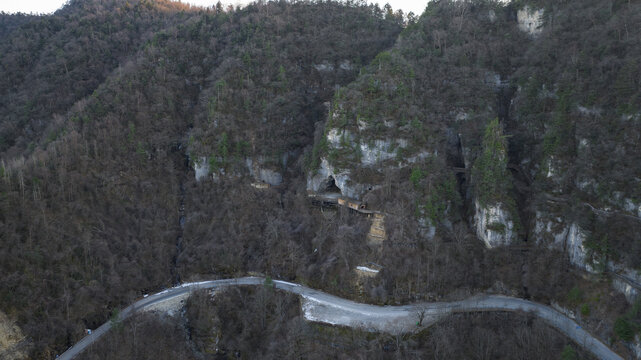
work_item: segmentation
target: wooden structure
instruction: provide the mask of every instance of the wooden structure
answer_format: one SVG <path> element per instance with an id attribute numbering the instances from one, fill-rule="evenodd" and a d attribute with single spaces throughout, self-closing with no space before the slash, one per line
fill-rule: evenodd
<path id="1" fill-rule="evenodd" d="M 308 196 L 311 200 L 312 205 L 322 207 L 320 208 L 331 207 L 337 207 L 339 206 L 347 208 L 351 211 L 366 215 L 372 218 L 372 223 L 366 239 L 370 245 L 380 246 L 387 238 L 384 219 L 385 219 L 385 214 L 379 211 L 367 209 L 366 203 L 352 199 L 342 197 L 337 193 L 318 194 L 313 192 L 308 192 Z"/>
<path id="2" fill-rule="evenodd" d="M 367 238 L 369 243 L 373 245 L 380 245 L 386 238 L 386 232 L 384 222 L 384 215 L 381 213 L 373 213 L 373 217 L 372 224 L 369 231 Z"/>
<path id="3" fill-rule="evenodd" d="M 366 208 L 366 204 L 362 202 L 346 198 L 340 197 L 337 201 L 340 206 L 346 207 L 350 209 L 358 211 L 367 209 Z"/>
<path id="4" fill-rule="evenodd" d="M 271 187 L 270 184 L 262 182 L 253 182 L 252 181 L 251 186 L 257 189 L 267 189 Z"/>
<path id="5" fill-rule="evenodd" d="M 336 196 L 332 196 L 312 193 L 308 193 L 308 198 L 310 198 L 312 205 L 322 207 L 334 207 L 338 206 L 338 197 Z"/>
<path id="6" fill-rule="evenodd" d="M 340 206 L 365 214 L 373 214 L 378 212 L 367 209 L 366 203 L 356 200 L 345 197 L 341 197 L 340 194 L 331 193 L 327 194 L 318 194 L 310 192 L 309 191 L 308 196 L 311 200 L 312 204 L 316 206 L 327 207 L 333 207 Z"/>

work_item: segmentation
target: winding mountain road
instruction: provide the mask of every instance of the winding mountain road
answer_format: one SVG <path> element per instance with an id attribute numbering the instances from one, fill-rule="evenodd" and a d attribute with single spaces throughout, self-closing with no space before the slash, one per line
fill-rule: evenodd
<path id="1" fill-rule="evenodd" d="M 414 331 L 421 315 L 423 319 L 423 325 L 429 325 L 452 313 L 459 312 L 516 311 L 528 312 L 540 318 L 572 339 L 600 359 L 623 359 L 572 320 L 559 312 L 545 305 L 521 299 L 503 296 L 477 296 L 462 301 L 422 303 L 400 306 L 379 306 L 357 303 L 297 284 L 274 280 L 273 287 L 301 296 L 304 315 L 307 320 L 336 325 L 354 327 L 370 331 L 386 332 L 394 334 Z M 119 319 L 123 320 L 139 311 L 199 289 L 214 289 L 228 286 L 251 285 L 263 285 L 266 279 L 258 277 L 243 277 L 245 278 L 217 280 L 186 284 L 160 292 L 142 299 L 122 310 L 119 314 Z M 97 340 L 111 328 L 111 321 L 108 321 L 62 354 L 59 359 L 72 359 Z"/>

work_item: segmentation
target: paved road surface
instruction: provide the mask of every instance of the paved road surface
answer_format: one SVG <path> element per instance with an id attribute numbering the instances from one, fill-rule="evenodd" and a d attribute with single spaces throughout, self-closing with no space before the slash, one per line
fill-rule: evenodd
<path id="1" fill-rule="evenodd" d="M 420 313 L 424 314 L 423 325 L 429 325 L 454 312 L 502 311 L 524 311 L 541 318 L 595 355 L 598 359 L 623 359 L 569 318 L 548 306 L 521 299 L 503 296 L 478 296 L 455 302 L 442 302 L 422 303 L 400 306 L 379 306 L 357 303 L 300 285 L 282 281 L 274 280 L 273 283 L 276 288 L 300 295 L 303 299 L 302 304 L 304 315 L 307 320 L 337 325 L 361 328 L 370 331 L 388 332 L 394 334 L 416 330 Z M 242 278 L 209 281 L 185 284 L 147 297 L 122 310 L 119 315 L 120 320 L 124 320 L 135 312 L 198 289 L 211 289 L 227 286 L 250 285 L 264 285 L 265 279 L 257 277 Z M 71 359 L 84 350 L 110 329 L 112 322 L 107 322 L 62 354 L 59 359 Z"/>

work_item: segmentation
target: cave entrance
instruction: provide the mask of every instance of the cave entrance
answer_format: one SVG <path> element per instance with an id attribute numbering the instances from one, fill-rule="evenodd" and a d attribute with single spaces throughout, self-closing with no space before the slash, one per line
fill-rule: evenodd
<path id="1" fill-rule="evenodd" d="M 331 175 L 325 182 L 325 186 L 323 190 L 324 193 L 336 193 L 340 194 L 341 193 L 341 189 L 337 187 L 335 180 Z"/>

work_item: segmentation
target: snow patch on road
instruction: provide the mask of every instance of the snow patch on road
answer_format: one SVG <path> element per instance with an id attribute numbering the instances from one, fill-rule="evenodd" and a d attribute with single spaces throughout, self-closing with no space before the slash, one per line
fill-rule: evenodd
<path id="1" fill-rule="evenodd" d="M 196 287 L 202 285 L 206 285 L 212 283 L 212 281 L 203 281 L 199 282 L 194 282 L 184 283 L 180 285 L 170 288 L 154 294 L 154 296 L 156 295 L 160 295 L 165 294 L 175 289 L 179 288 L 192 287 Z M 146 297 L 148 296 L 143 296 Z"/>
<path id="2" fill-rule="evenodd" d="M 301 285 L 293 283 L 280 280 L 274 280 L 275 283 L 284 284 L 282 285 L 287 285 L 295 287 L 300 287 Z"/>
<path id="3" fill-rule="evenodd" d="M 393 334 L 411 331 L 415 328 L 417 320 L 415 314 L 403 309 L 360 304 L 353 306 L 348 302 L 341 299 L 335 299 L 339 301 L 328 300 L 308 295 L 302 295 L 302 308 L 305 320 L 333 325 L 346 326 L 372 332 L 384 332 Z"/>
<path id="4" fill-rule="evenodd" d="M 185 288 L 183 287 L 192 287 L 207 284 L 211 283 L 211 281 L 202 281 L 200 282 L 196 282 L 184 283 L 177 287 Z"/>
<path id="5" fill-rule="evenodd" d="M 361 271 L 373 273 L 379 273 L 379 270 L 372 269 L 364 266 L 357 266 L 356 269 Z"/>
<path id="6" fill-rule="evenodd" d="M 343 325 L 336 322 L 334 322 L 318 314 L 318 307 L 322 305 L 317 301 L 308 298 L 303 295 L 302 307 L 304 318 L 309 321 L 316 322 L 320 322 L 332 325 Z"/>

